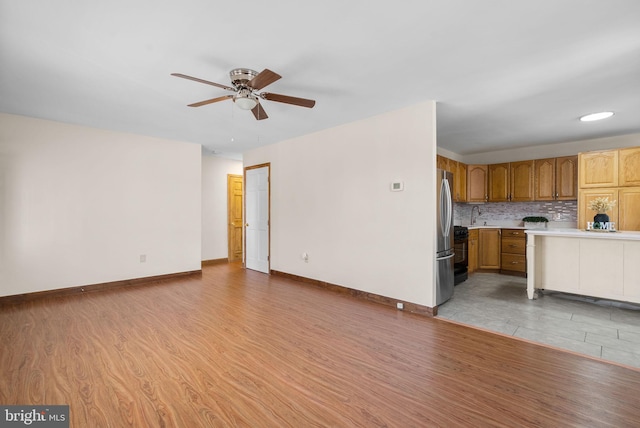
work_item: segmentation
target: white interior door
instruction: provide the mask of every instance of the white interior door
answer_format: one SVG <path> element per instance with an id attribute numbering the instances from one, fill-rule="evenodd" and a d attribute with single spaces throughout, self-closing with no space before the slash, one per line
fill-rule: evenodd
<path id="1" fill-rule="evenodd" d="M 255 168 L 249 168 L 245 170 L 245 219 L 246 255 L 245 264 L 246 268 L 266 273 L 269 273 L 269 166 Z"/>

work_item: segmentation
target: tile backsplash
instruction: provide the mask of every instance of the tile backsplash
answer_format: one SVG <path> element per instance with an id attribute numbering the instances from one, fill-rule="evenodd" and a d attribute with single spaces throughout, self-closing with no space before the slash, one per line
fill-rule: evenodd
<path id="1" fill-rule="evenodd" d="M 470 223 L 472 207 L 476 205 L 479 207 L 481 215 L 477 217 L 477 224 L 481 224 L 486 221 L 488 222 L 503 221 L 520 221 L 527 216 L 543 216 L 554 222 L 577 222 L 577 201 L 541 201 L 537 202 L 507 202 L 503 203 L 495 202 L 488 202 L 483 204 L 459 203 L 454 204 L 454 223 L 466 225 Z"/>

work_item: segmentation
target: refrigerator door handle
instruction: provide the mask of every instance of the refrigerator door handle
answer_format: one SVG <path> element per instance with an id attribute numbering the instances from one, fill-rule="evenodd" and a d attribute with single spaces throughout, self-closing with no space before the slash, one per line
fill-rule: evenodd
<path id="1" fill-rule="evenodd" d="M 441 257 L 437 257 L 436 260 L 436 261 L 440 261 L 450 259 L 454 257 L 455 255 L 455 253 L 452 253 L 452 254 L 445 256 Z"/>
<path id="2" fill-rule="evenodd" d="M 450 233 L 452 213 L 452 196 L 449 182 L 445 177 L 441 184 L 441 203 L 440 207 L 441 213 L 441 226 L 443 237 L 448 238 Z"/>

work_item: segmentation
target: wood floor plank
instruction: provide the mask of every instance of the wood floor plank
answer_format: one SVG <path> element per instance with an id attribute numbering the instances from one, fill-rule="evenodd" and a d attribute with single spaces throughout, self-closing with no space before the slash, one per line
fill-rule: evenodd
<path id="1" fill-rule="evenodd" d="M 626 368 L 439 320 L 399 311 L 292 280 L 245 270 L 235 263 L 204 266 L 202 276 L 168 280 L 151 284 L 93 293 L 27 301 L 0 307 L 0 404 L 69 404 L 72 427 L 289 427 L 530 426 L 638 426 L 640 422 L 640 371 Z"/>

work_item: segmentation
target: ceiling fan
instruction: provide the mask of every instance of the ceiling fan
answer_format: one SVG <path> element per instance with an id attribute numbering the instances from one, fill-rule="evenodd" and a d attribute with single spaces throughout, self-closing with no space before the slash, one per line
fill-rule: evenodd
<path id="1" fill-rule="evenodd" d="M 265 69 L 259 73 L 251 69 L 239 68 L 231 70 L 230 75 L 232 86 L 225 85 L 178 73 L 173 73 L 170 75 L 218 87 L 233 92 L 233 95 L 229 94 L 195 103 L 187 105 L 191 107 L 197 107 L 222 101 L 232 99 L 238 107 L 244 110 L 251 110 L 257 120 L 262 120 L 268 118 L 267 114 L 261 105 L 259 99 L 267 100 L 311 108 L 315 105 L 315 101 L 313 100 L 266 92 L 256 92 L 280 79 L 282 77 L 271 70 Z"/>

